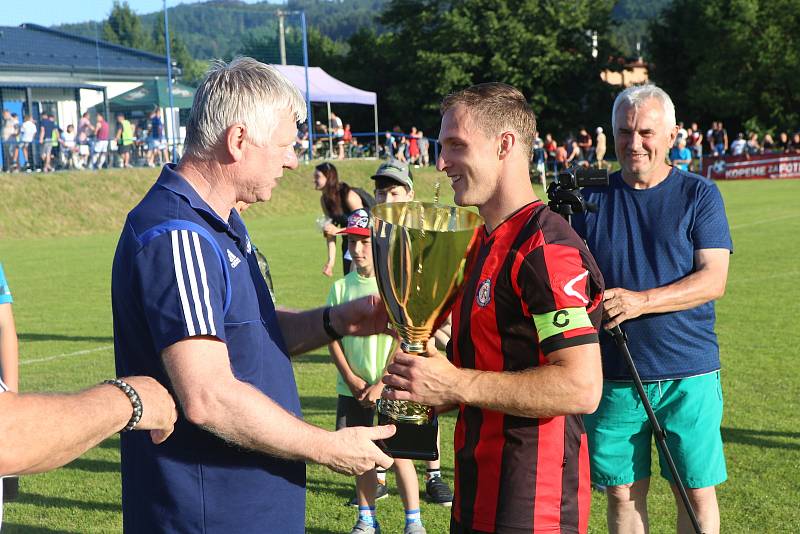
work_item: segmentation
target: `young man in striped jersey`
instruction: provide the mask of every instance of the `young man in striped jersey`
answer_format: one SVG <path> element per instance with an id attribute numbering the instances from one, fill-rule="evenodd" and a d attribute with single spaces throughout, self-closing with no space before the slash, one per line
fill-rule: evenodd
<path id="1" fill-rule="evenodd" d="M 474 86 L 444 98 L 442 105 L 441 146 L 437 167 L 450 177 L 457 205 L 477 206 L 485 221 L 480 253 L 453 311 L 453 337 L 447 348 L 447 358 L 432 350 L 427 358 L 397 354 L 384 381 L 396 390 L 384 395 L 443 407 L 458 406 L 459 415 L 455 433 L 456 485 L 451 522 L 451 533 L 586 533 L 590 496 L 588 453 L 580 414 L 594 412 L 600 398 L 602 381 L 597 331 L 600 323 L 603 279 L 590 253 L 566 222 L 538 200 L 531 188 L 528 170 L 531 148 L 536 132 L 535 117 L 521 92 L 506 84 L 493 83 Z"/>

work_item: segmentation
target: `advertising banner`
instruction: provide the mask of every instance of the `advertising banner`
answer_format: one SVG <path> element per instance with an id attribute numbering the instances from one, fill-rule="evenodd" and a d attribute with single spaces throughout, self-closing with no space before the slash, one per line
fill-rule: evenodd
<path id="1" fill-rule="evenodd" d="M 718 180 L 757 179 L 800 178 L 800 154 L 762 154 L 758 155 L 727 156 L 719 157 L 703 157 L 703 167 L 700 173 L 707 177 Z"/>

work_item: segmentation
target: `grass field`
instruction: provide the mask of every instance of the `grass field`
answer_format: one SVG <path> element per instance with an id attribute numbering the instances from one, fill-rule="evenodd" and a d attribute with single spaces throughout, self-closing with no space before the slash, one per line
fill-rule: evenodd
<path id="1" fill-rule="evenodd" d="M 800 532 L 800 431 L 797 414 L 800 407 L 800 363 L 796 337 L 800 331 L 800 266 L 799 181 L 751 181 L 721 184 L 735 244 L 726 296 L 717 305 L 726 407 L 723 429 L 730 480 L 718 488 L 724 532 Z M 110 267 L 118 233 L 126 214 L 156 177 L 152 171 L 0 176 L 0 255 L 15 298 L 14 309 L 20 341 L 22 390 L 66 391 L 88 386 L 113 375 L 112 332 L 110 308 Z M 57 472 L 22 478 L 20 501 L 6 506 L 4 532 L 55 533 L 118 532 L 121 526 L 118 439 L 114 437 Z M 325 250 L 314 221 L 319 214 L 318 195 L 312 190 L 310 166 L 286 175 L 270 204 L 256 206 L 245 215 L 253 239 L 270 259 L 279 305 L 306 307 L 322 305 L 331 281 L 320 274 Z M 352 495 L 352 480 L 316 466 L 309 466 L 307 532 L 350 532 L 355 511 L 342 505 Z M 295 366 L 305 417 L 316 425 L 333 428 L 335 408 L 335 371 L 324 350 L 297 358 Z M 652 533 L 674 532 L 674 503 L 666 483 L 654 478 L 650 503 Z M 386 532 L 402 532 L 402 507 L 390 474 L 391 497 L 379 503 L 379 516 Z M 446 532 L 450 511 L 423 503 L 422 514 L 430 533 Z M 343 164 L 341 171 L 348 182 L 366 186 L 374 161 Z M 452 417 L 443 418 L 443 464 L 446 478 L 452 482 Z M 594 493 L 590 532 L 605 532 L 605 496 Z M 418 197 L 430 199 L 436 174 L 431 170 L 417 172 Z"/>

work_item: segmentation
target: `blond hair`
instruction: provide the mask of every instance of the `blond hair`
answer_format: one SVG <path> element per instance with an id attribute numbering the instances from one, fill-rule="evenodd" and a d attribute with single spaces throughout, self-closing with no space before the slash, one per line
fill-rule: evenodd
<path id="1" fill-rule="evenodd" d="M 521 146 L 527 159 L 529 159 L 533 143 L 537 133 L 535 115 L 524 96 L 519 90 L 507 84 L 498 82 L 492 82 L 475 85 L 444 97 L 439 111 L 443 115 L 450 109 L 458 105 L 463 105 L 476 126 L 489 136 L 496 136 L 507 130 L 513 130 L 520 136 Z"/>
<path id="2" fill-rule="evenodd" d="M 229 63 L 214 61 L 195 95 L 187 128 L 184 152 L 202 160 L 211 159 L 212 151 L 230 126 L 238 123 L 245 124 L 248 141 L 260 146 L 266 144 L 278 123 L 278 111 L 289 110 L 298 123 L 306 119 L 306 104 L 299 90 L 282 74 L 275 68 L 248 57 L 238 57 Z"/>

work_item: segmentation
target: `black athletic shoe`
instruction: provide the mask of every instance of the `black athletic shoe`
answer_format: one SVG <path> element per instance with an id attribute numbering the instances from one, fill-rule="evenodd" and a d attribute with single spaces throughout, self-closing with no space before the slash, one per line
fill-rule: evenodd
<path id="1" fill-rule="evenodd" d="M 376 501 L 388 497 L 389 492 L 388 488 L 385 483 L 378 483 L 376 491 Z M 352 499 L 346 503 L 349 506 L 354 507 L 358 507 L 357 496 L 354 495 Z"/>
<path id="2" fill-rule="evenodd" d="M 426 481 L 426 492 L 429 502 L 448 507 L 452 506 L 453 494 L 447 483 L 439 476 L 435 476 Z"/>

